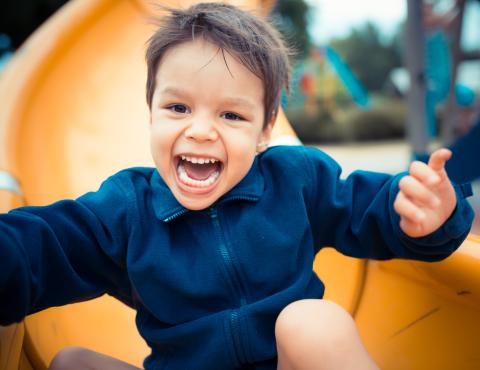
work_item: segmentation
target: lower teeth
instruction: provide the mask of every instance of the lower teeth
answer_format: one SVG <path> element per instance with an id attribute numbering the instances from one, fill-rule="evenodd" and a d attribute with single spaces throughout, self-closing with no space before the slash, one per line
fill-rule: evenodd
<path id="1" fill-rule="evenodd" d="M 211 174 L 207 179 L 203 180 L 198 180 L 190 178 L 185 170 L 183 165 L 181 163 L 178 167 L 178 175 L 181 181 L 191 186 L 198 187 L 206 187 L 214 183 L 215 182 L 219 175 L 219 171 L 216 171 Z"/>

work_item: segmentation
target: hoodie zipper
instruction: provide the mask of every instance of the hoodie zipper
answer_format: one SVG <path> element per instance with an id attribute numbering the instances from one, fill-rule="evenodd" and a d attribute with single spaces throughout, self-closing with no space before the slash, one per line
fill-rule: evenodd
<path id="1" fill-rule="evenodd" d="M 210 210 L 210 216 L 212 220 L 213 225 L 219 241 L 218 247 L 230 279 L 239 298 L 239 305 L 242 306 L 246 304 L 246 296 L 237 271 L 237 267 L 235 266 L 235 262 L 230 253 L 226 245 L 223 235 L 221 227 L 218 216 L 218 210 L 213 206 Z"/>
<path id="2" fill-rule="evenodd" d="M 190 210 L 186 209 L 181 209 L 170 216 L 166 218 L 162 221 L 167 222 L 168 222 L 188 212 Z"/>
<path id="3" fill-rule="evenodd" d="M 216 207 L 212 207 L 209 212 L 219 243 L 218 245 L 219 251 L 231 282 L 239 299 L 239 307 L 243 306 L 247 303 L 245 291 L 241 283 L 235 262 L 226 246 L 218 216 L 218 211 Z M 239 315 L 238 310 L 235 309 L 231 310 L 229 318 L 232 337 L 236 355 L 240 363 L 244 363 L 246 359 L 244 348 L 242 344 L 240 332 Z"/>

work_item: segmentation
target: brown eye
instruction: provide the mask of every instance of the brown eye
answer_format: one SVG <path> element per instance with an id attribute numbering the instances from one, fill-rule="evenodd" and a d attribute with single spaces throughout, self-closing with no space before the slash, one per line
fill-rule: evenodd
<path id="1" fill-rule="evenodd" d="M 240 116 L 234 113 L 230 112 L 227 112 L 223 114 L 223 117 L 228 120 L 242 120 L 244 119 Z"/>
<path id="2" fill-rule="evenodd" d="M 166 108 L 174 112 L 179 113 L 186 113 L 188 112 L 188 108 L 185 105 L 181 104 L 174 104 L 169 106 Z"/>

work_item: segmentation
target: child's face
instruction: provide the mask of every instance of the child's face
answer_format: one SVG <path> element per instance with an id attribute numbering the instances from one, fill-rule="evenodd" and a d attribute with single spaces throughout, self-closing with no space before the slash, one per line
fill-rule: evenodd
<path id="1" fill-rule="evenodd" d="M 158 171 L 177 199 L 185 207 L 192 210 L 205 209 L 236 185 L 248 173 L 257 152 L 258 144 L 269 140 L 272 124 L 263 129 L 264 111 L 263 99 L 264 91 L 262 81 L 228 53 L 222 51 L 216 46 L 201 39 L 170 48 L 163 57 L 157 71 L 155 92 L 153 96 L 151 114 L 151 151 Z"/>

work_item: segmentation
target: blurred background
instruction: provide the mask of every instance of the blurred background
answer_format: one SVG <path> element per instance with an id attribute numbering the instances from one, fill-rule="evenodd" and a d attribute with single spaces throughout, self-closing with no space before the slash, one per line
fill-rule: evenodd
<path id="1" fill-rule="evenodd" d="M 338 0 L 277 0 L 271 18 L 295 51 L 292 58 L 293 76 L 291 92 L 283 95 L 282 104 L 288 118 L 303 143 L 319 147 L 334 157 L 343 166 L 345 175 L 357 168 L 375 170 L 393 173 L 405 170 L 412 158 L 427 160 L 429 152 L 439 146 L 450 146 L 455 153 L 449 170 L 458 182 L 474 181 L 475 196 L 470 198 L 478 213 L 480 209 L 480 123 L 480 0 L 366 0 L 360 1 Z M 0 5 L 0 75 L 15 51 L 37 27 L 67 1 L 63 0 L 3 0 Z M 480 233 L 480 222 L 477 217 L 475 231 Z"/>

